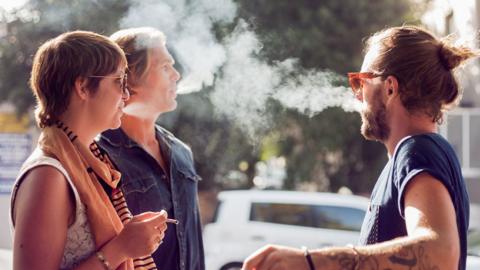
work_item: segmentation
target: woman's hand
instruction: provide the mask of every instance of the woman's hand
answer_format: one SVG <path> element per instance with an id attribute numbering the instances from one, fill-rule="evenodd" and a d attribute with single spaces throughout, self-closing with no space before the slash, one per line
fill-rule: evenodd
<path id="1" fill-rule="evenodd" d="M 114 240 L 119 246 L 119 252 L 123 254 L 127 258 L 137 258 L 149 255 L 155 251 L 161 243 L 164 237 L 164 233 L 167 228 L 166 219 L 167 221 L 167 212 L 163 210 L 159 212 L 147 212 L 134 216 L 132 220 L 128 222 L 120 233 Z"/>
<path id="2" fill-rule="evenodd" d="M 144 257 L 153 253 L 158 247 L 164 237 L 164 233 L 167 228 L 166 219 L 167 221 L 167 212 L 163 210 L 159 212 L 146 212 L 135 216 L 125 225 L 123 230 L 114 238 L 102 247 L 100 251 L 106 260 L 113 269 L 116 269 L 120 264 L 128 259 L 132 259 Z M 93 255 L 76 268 L 76 270 L 91 269 L 104 269 L 97 257 Z"/>

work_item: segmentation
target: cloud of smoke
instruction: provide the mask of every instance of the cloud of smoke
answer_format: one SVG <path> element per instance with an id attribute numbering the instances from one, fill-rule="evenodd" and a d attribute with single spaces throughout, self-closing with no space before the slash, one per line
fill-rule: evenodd
<path id="1" fill-rule="evenodd" d="M 212 25 L 217 22 L 232 23 L 236 15 L 236 4 L 229 0 L 199 0 L 195 1 L 179 0 L 156 1 L 152 0 L 145 1 L 135 0 L 127 15 L 121 22 L 121 27 L 153 26 L 166 33 L 169 46 L 174 48 L 178 60 L 185 69 L 179 88 L 180 93 L 187 93 L 201 90 L 203 86 L 215 86 L 210 98 L 217 112 L 232 119 L 253 139 L 257 131 L 268 127 L 269 121 L 267 110 L 267 102 L 271 99 L 277 100 L 286 107 L 291 108 L 312 116 L 331 106 L 339 106 L 348 111 L 359 110 L 359 105 L 345 87 L 334 85 L 340 76 L 330 72 L 311 70 L 302 70 L 294 58 L 270 64 L 257 57 L 263 46 L 255 34 L 241 19 L 233 32 L 221 43 L 215 37 L 212 30 Z"/>
<path id="2" fill-rule="evenodd" d="M 151 26 L 157 28 L 166 34 L 168 41 L 170 47 L 174 48 L 177 58 L 185 69 L 182 80 L 179 86 L 179 92 L 183 94 L 200 90 L 203 85 L 211 86 L 214 82 L 214 75 L 218 70 L 226 61 L 225 49 L 216 39 L 212 31 L 212 24 L 218 22 L 230 22 L 235 18 L 236 12 L 236 5 L 230 0 L 198 0 L 194 1 L 182 0 L 168 0 L 164 1 L 148 0 L 144 1 L 134 0 L 128 14 L 121 22 L 121 27 L 132 27 Z"/>

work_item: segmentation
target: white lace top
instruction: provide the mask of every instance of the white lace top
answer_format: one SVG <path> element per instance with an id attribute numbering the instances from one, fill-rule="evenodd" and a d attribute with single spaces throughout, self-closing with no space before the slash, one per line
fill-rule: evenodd
<path id="1" fill-rule="evenodd" d="M 10 211 L 11 215 L 12 233 L 14 230 L 13 211 L 16 193 L 23 178 L 28 171 L 37 166 L 46 165 L 54 167 L 64 175 L 68 182 L 75 198 L 75 206 L 76 210 L 74 223 L 67 229 L 67 237 L 63 257 L 61 262 L 60 269 L 69 269 L 73 268 L 78 264 L 90 256 L 95 252 L 95 245 L 92 233 L 87 219 L 85 206 L 81 201 L 78 193 L 67 172 L 59 161 L 53 158 L 46 156 L 38 147 L 25 162 L 21 169 L 18 177 L 13 188 L 11 208 Z"/>

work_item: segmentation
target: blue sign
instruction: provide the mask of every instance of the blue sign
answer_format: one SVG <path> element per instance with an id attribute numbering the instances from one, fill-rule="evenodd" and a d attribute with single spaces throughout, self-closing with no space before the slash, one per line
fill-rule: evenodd
<path id="1" fill-rule="evenodd" d="M 32 139 L 30 134 L 20 133 L 0 133 L 0 193 L 10 193 L 12 189 L 12 186 L 24 161 L 27 159 L 31 152 L 32 148 Z"/>

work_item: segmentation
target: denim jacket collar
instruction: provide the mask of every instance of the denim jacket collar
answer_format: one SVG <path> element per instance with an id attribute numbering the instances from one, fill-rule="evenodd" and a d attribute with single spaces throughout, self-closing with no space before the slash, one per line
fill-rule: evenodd
<path id="1" fill-rule="evenodd" d="M 111 130 L 106 131 L 101 134 L 101 138 L 108 142 L 111 145 L 115 147 L 120 147 L 122 146 L 130 148 L 135 147 L 139 147 L 139 144 L 130 138 L 128 136 L 122 128 Z M 170 146 L 174 142 L 173 136 L 170 132 L 155 124 L 156 135 Z M 102 134 L 107 134 L 110 136 L 105 136 Z"/>

